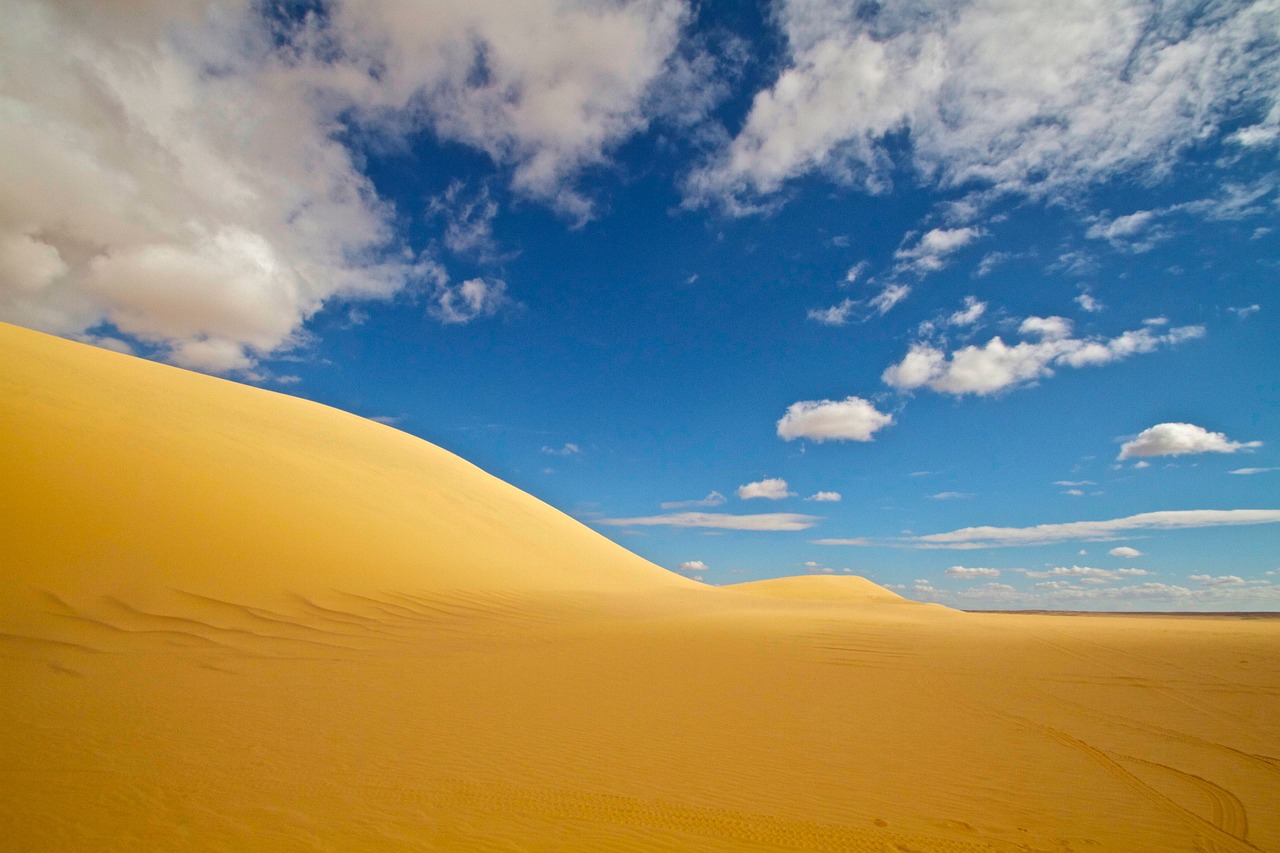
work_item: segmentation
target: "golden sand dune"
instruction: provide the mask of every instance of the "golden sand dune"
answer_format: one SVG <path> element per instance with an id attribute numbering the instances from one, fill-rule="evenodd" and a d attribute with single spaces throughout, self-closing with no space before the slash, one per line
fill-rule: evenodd
<path id="1" fill-rule="evenodd" d="M 1269 620 L 981 615 L 911 604 L 859 578 L 802 578 L 712 589 L 665 572 L 452 455 L 402 433 L 320 406 L 0 325 L 0 690 L 0 850 L 190 850 L 1257 851 L 1280 851 L 1280 624 Z"/>

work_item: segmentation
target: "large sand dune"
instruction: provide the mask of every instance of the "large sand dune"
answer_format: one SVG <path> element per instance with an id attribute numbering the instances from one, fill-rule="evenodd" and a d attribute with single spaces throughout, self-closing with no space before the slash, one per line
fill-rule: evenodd
<path id="1" fill-rule="evenodd" d="M 404 434 L 321 406 L 0 325 L 0 850 L 391 850 L 1280 851 L 1280 623 L 1261 619 L 970 615 L 908 602 L 859 578 L 801 578 L 711 589 L 668 573 L 450 454 Z"/>

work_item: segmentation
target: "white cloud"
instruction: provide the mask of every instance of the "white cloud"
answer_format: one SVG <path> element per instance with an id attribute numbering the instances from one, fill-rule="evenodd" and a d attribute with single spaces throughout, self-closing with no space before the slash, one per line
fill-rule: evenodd
<path id="1" fill-rule="evenodd" d="M 999 577 L 1001 573 L 999 569 L 980 567 L 975 568 L 960 566 L 953 566 L 945 570 L 945 574 L 949 576 L 964 579 L 992 578 Z"/>
<path id="2" fill-rule="evenodd" d="M 912 344 L 902 361 L 887 368 L 882 375 L 882 381 L 902 391 L 922 387 L 957 396 L 968 394 L 984 396 L 1032 384 L 1053 374 L 1055 366 L 1079 367 L 1104 365 L 1138 353 L 1149 353 L 1162 346 L 1172 346 L 1204 335 L 1203 326 L 1175 327 L 1161 336 L 1144 327 L 1109 339 L 1071 337 L 1070 322 L 1060 317 L 1029 317 L 1020 325 L 1020 334 L 1036 337 L 1009 346 L 998 335 L 982 346 L 969 345 L 948 354 L 930 343 L 918 342 Z"/>
<path id="3" fill-rule="evenodd" d="M 842 326 L 848 324 L 858 303 L 851 299 L 846 299 L 826 309 L 812 309 L 808 311 L 807 318 L 828 326 Z"/>
<path id="4" fill-rule="evenodd" d="M 978 300 L 973 296 L 967 296 L 964 301 L 964 309 L 956 311 L 950 315 L 947 321 L 951 326 L 970 326 L 975 324 L 982 316 L 986 310 L 987 304 Z"/>
<path id="5" fill-rule="evenodd" d="M 844 184 L 884 191 L 895 166 L 888 137 L 908 132 L 915 168 L 944 188 L 976 183 L 1033 197 L 1067 197 L 1118 174 L 1164 176 L 1188 147 L 1216 133 L 1243 108 L 1272 113 L 1262 124 L 1232 137 L 1242 144 L 1271 144 L 1280 82 L 1280 59 L 1271 48 L 1276 28 L 1274 7 L 1266 2 L 1237 4 L 1194 19 L 1155 10 L 1138 0 L 1116 0 L 1020 7 L 987 0 L 945 4 L 863 5 L 834 0 L 781 0 L 774 14 L 787 40 L 789 60 L 770 88 L 757 93 L 745 122 L 733 140 L 692 175 L 687 189 L 694 201 L 722 200 L 732 211 L 779 190 L 787 181 L 817 170 Z"/>
<path id="6" fill-rule="evenodd" d="M 869 304 L 881 315 L 885 314 L 909 295 L 910 286 L 899 283 L 890 283 L 883 288 L 880 293 L 870 299 Z"/>
<path id="7" fill-rule="evenodd" d="M 838 502 L 843 498 L 839 492 L 831 491 L 819 491 L 804 500 L 810 501 L 825 502 Z"/>
<path id="8" fill-rule="evenodd" d="M 1085 312 L 1095 313 L 1101 311 L 1103 307 L 1093 296 L 1087 293 L 1080 293 L 1074 300 Z"/>
<path id="9" fill-rule="evenodd" d="M 1086 238 L 1106 240 L 1113 248 L 1138 254 L 1151 250 L 1158 243 L 1169 237 L 1168 232 L 1158 225 L 1158 212 L 1147 210 L 1109 219 L 1097 216 L 1086 232 Z"/>
<path id="10" fill-rule="evenodd" d="M 1232 575 L 1220 576 L 1200 575 L 1190 575 L 1189 579 L 1200 583 L 1204 586 L 1213 586 L 1236 585 L 1245 584 L 1244 580 L 1238 576 Z"/>
<path id="11" fill-rule="evenodd" d="M 456 285 L 443 285 L 437 288 L 430 313 L 445 324 L 463 324 L 481 317 L 490 316 L 513 302 L 507 294 L 507 287 L 504 281 L 497 279 L 473 278 Z"/>
<path id="12" fill-rule="evenodd" d="M 694 573 L 706 571 L 710 568 L 702 560 L 692 560 L 680 563 L 677 568 L 678 571 L 688 573 Z"/>
<path id="13" fill-rule="evenodd" d="M 592 206 L 572 186 L 581 169 L 605 163 L 612 146 L 647 125 L 652 83 L 664 73 L 688 14 L 684 0 L 636 0 L 600 6 L 551 3 L 439 3 L 428 10 L 406 0 L 335 4 L 287 28 L 268 20 L 273 4 L 193 0 L 69 5 L 48 0 L 2 0 L 0 134 L 0 319 L 75 338 L 106 322 L 163 350 L 172 362 L 213 371 L 251 370 L 258 359 L 298 346 L 306 320 L 333 301 L 387 298 L 408 287 L 425 287 L 441 320 L 455 323 L 492 313 L 506 286 L 479 278 L 453 287 L 437 262 L 409 251 L 395 235 L 395 211 L 379 195 L 337 136 L 351 126 L 381 141 L 430 127 L 439 137 L 479 148 L 510 172 L 513 191 L 545 202 L 578 222 L 592 215 Z M 457 250 L 476 251 L 487 241 L 493 205 L 482 195 L 445 229 L 444 242 Z"/>
<path id="14" fill-rule="evenodd" d="M 799 531 L 813 527 L 820 519 L 814 516 L 790 513 L 773 513 L 742 515 L 715 513 L 685 512 L 656 516 L 629 518 L 611 518 L 599 519 L 595 523 L 613 526 L 669 526 L 679 528 L 703 528 L 746 531 Z"/>
<path id="15" fill-rule="evenodd" d="M 874 547 L 875 543 L 868 539 L 861 537 L 855 537 L 853 538 L 828 538 L 811 540 L 811 544 L 844 546 Z"/>
<path id="16" fill-rule="evenodd" d="M 1044 524 L 1023 528 L 986 526 L 970 527 L 949 532 L 913 537 L 908 540 L 918 547 L 964 549 L 1046 544 L 1074 540 L 1104 541 L 1134 530 L 1166 530 L 1273 523 L 1280 523 L 1280 510 L 1237 509 L 1233 510 L 1194 510 L 1151 512 L 1110 520 Z"/>
<path id="17" fill-rule="evenodd" d="M 1065 487 L 1076 487 L 1097 485 L 1094 481 L 1083 480 L 1077 481 L 1055 481 L 1054 485 Z"/>
<path id="18" fill-rule="evenodd" d="M 1241 319 L 1245 319 L 1261 310 L 1261 306 L 1257 304 L 1240 307 L 1229 307 L 1226 309 Z"/>
<path id="19" fill-rule="evenodd" d="M 922 235 L 914 246 L 898 248 L 894 256 L 899 262 L 898 269 L 912 271 L 920 274 L 938 271 L 945 266 L 948 256 L 973 242 L 984 234 L 980 229 L 972 227 L 961 227 L 956 229 L 934 228 Z"/>
<path id="20" fill-rule="evenodd" d="M 1235 469 L 1228 472 L 1229 474 L 1238 475 L 1252 475 L 1280 470 L 1280 468 L 1268 467 L 1247 467 L 1245 468 Z"/>
<path id="21" fill-rule="evenodd" d="M 1123 444 L 1118 459 L 1122 460 L 1133 457 L 1174 456 L 1211 452 L 1220 453 L 1233 453 L 1243 449 L 1260 447 L 1263 443 L 1256 441 L 1240 443 L 1228 440 L 1223 433 L 1210 432 L 1199 426 L 1187 423 L 1162 423 L 1142 431 L 1136 438 Z"/>
<path id="22" fill-rule="evenodd" d="M 1128 558 L 1134 558 L 1143 556 L 1143 553 L 1137 549 L 1127 546 L 1119 546 L 1112 549 L 1107 553 L 1113 556 Z"/>
<path id="23" fill-rule="evenodd" d="M 490 196 L 489 187 L 483 186 L 474 193 L 468 194 L 464 181 L 454 180 L 441 196 L 431 199 L 427 211 L 445 218 L 446 227 L 443 239 L 445 246 L 456 254 L 471 254 L 483 258 L 491 257 L 497 249 L 491 226 L 498 212 L 498 205 Z"/>
<path id="24" fill-rule="evenodd" d="M 944 491 L 928 496 L 933 500 L 950 500 L 967 499 L 975 496 L 971 493 L 967 493 L 955 491 Z"/>
<path id="25" fill-rule="evenodd" d="M 867 261 L 863 260 L 858 262 L 850 267 L 846 273 L 844 280 L 847 284 L 855 283 L 865 272 L 869 265 Z"/>
<path id="26" fill-rule="evenodd" d="M 817 401 L 800 401 L 792 404 L 776 425 L 777 436 L 789 441 L 799 438 L 806 438 L 820 443 L 827 440 L 871 441 L 875 432 L 894 423 L 892 415 L 880 412 L 868 401 L 859 397 L 851 396 L 842 401 L 823 400 Z"/>
<path id="27" fill-rule="evenodd" d="M 1090 567 L 1073 566 L 1069 567 L 1054 567 L 1046 570 L 1030 571 L 1023 571 L 1026 577 L 1035 579 L 1071 577 L 1084 579 L 1083 582 L 1112 582 L 1127 576 L 1141 576 L 1152 575 L 1150 571 L 1133 568 L 1113 570 Z"/>
<path id="28" fill-rule="evenodd" d="M 727 500 L 724 495 L 716 491 L 712 491 L 705 498 L 696 500 L 664 502 L 660 504 L 660 507 L 665 510 L 693 508 L 700 507 L 712 507 L 724 504 Z"/>
<path id="29" fill-rule="evenodd" d="M 541 447 L 541 452 L 545 454 L 565 457 L 575 455 L 580 455 L 582 451 L 578 444 L 570 443 L 566 443 L 559 449 L 546 446 Z"/>
<path id="30" fill-rule="evenodd" d="M 738 498 L 743 500 L 754 499 L 762 499 L 777 500 L 795 496 L 794 492 L 789 491 L 787 482 L 780 478 L 766 478 L 766 479 L 739 486 L 736 492 Z"/>

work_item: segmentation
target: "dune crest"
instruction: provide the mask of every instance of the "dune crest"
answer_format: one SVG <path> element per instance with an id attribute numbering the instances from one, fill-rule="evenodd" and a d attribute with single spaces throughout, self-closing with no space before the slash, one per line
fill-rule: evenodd
<path id="1" fill-rule="evenodd" d="M 722 588 L 753 595 L 784 599 L 821 601 L 829 603 L 864 604 L 917 604 L 861 576 L 804 575 L 777 578 L 731 585 Z"/>

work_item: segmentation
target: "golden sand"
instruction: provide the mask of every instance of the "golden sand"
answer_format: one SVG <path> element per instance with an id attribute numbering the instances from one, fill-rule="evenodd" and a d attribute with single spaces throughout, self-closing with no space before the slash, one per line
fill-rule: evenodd
<path id="1" fill-rule="evenodd" d="M 399 432 L 322 406 L 0 325 L 0 849 L 18 851 L 197 850 L 424 850 L 1238 851 L 1280 851 L 1280 621 L 970 614 L 908 602 L 860 578 L 794 578 L 715 589 L 667 573 L 449 453 Z"/>

